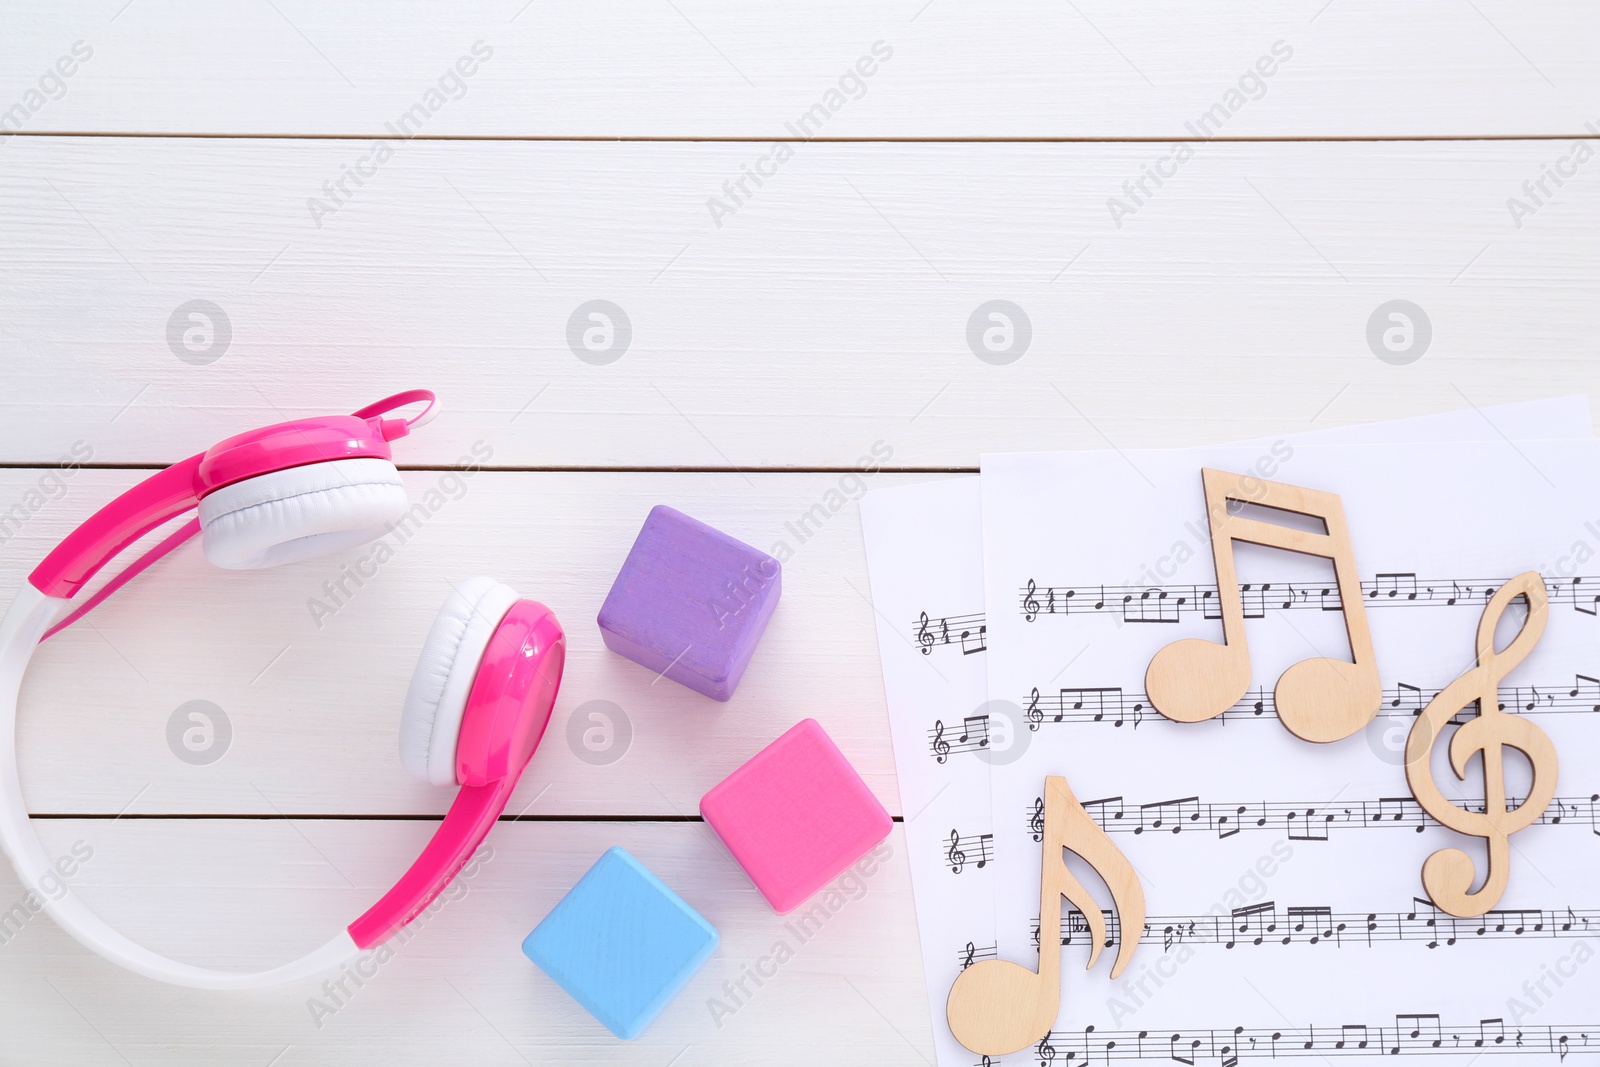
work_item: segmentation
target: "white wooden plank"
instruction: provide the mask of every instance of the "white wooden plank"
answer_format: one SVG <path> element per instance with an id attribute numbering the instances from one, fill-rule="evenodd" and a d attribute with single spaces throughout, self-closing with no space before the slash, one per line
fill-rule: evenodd
<path id="1" fill-rule="evenodd" d="M 835 911 L 803 942 L 769 907 L 700 824 L 559 823 L 502 825 L 494 831 L 484 860 L 373 976 L 337 1003 L 313 981 L 245 995 L 175 989 L 122 972 L 87 952 L 43 915 L 0 928 L 0 973 L 9 992 L 0 1007 L 7 1062 L 256 1064 L 479 1063 L 875 1064 L 917 1062 L 929 1056 L 931 1027 L 923 989 L 903 832 L 895 828 L 868 878 L 845 880 Z M 273 965 L 321 943 L 384 890 L 425 838 L 426 825 L 394 822 L 72 821 L 45 823 L 46 844 L 66 855 L 76 843 L 91 853 L 71 882 L 108 921 L 154 949 L 205 965 L 242 969 Z M 718 951 L 646 1033 L 631 1043 L 614 1039 L 520 953 L 520 941 L 594 860 L 611 844 L 626 847 L 719 929 Z M 783 940 L 794 955 L 740 1005 L 732 1005 L 721 985 L 738 979 Z M 22 902 L 23 893 L 8 866 L 0 865 L 0 911 Z M 713 1019 L 713 997 L 735 1010 Z"/>
<path id="2" fill-rule="evenodd" d="M 509 811 L 540 815 L 695 815 L 703 793 L 793 723 L 810 716 L 820 720 L 889 810 L 899 812 L 857 513 L 849 497 L 907 475 L 568 474 L 410 472 L 406 477 L 413 501 L 437 504 L 432 516 L 383 542 L 395 555 L 379 566 L 372 546 L 336 557 L 259 572 L 219 572 L 190 544 L 41 649 L 24 684 L 20 730 L 24 790 L 35 811 L 81 813 L 439 813 L 452 794 L 412 780 L 398 764 L 399 711 L 421 641 L 453 582 L 488 573 L 553 607 L 569 635 L 569 659 L 552 725 Z M 666 502 L 787 559 L 781 603 L 734 698 L 725 705 L 700 696 L 604 649 L 594 618 L 649 507 Z M 60 536 L 140 475 L 134 471 L 79 471 L 0 547 L 0 581 L 9 594 Z M 231 740 L 213 764 L 186 763 L 169 744 L 169 722 L 195 700 L 211 701 L 229 720 Z M 0 501 L 27 503 L 40 471 L 0 471 Z M 597 709 L 617 721 L 610 748 L 601 732 L 588 739 L 611 763 L 585 762 L 582 730 L 605 726 L 589 714 Z M 568 730 L 579 714 L 576 745 Z"/>
<path id="3" fill-rule="evenodd" d="M 445 395 L 447 414 L 400 450 L 403 462 L 450 464 L 485 440 L 497 465 L 853 466 L 880 441 L 895 465 L 974 466 L 981 450 L 1172 445 L 1584 390 L 1596 385 L 1600 212 L 1590 160 L 1527 217 L 1513 220 L 1507 201 L 1575 150 L 1566 142 L 1207 144 L 1117 227 L 1106 203 L 1170 149 L 1161 144 L 807 145 L 718 229 L 705 202 L 756 157 L 751 145 L 437 142 L 408 145 L 318 230 L 305 202 L 365 149 L 360 142 L 38 138 L 12 140 L 0 175 L 2 395 L 0 458 L 49 463 L 83 440 L 97 462 L 166 462 L 250 425 L 357 404 L 397 388 L 429 383 Z M 1032 318 L 1031 348 L 1009 367 L 980 362 L 967 343 L 968 317 L 990 299 L 1013 300 Z M 1367 344 L 1368 317 L 1393 298 L 1419 303 L 1432 322 L 1431 348 L 1410 367 L 1381 362 Z M 632 319 L 632 344 L 616 363 L 581 362 L 566 343 L 569 317 L 590 299 L 614 300 Z M 169 315 L 192 299 L 215 300 L 232 322 L 231 346 L 208 366 L 180 361 L 167 339 Z"/>
<path id="4" fill-rule="evenodd" d="M 428 136 L 780 136 L 816 103 L 831 109 L 821 132 L 829 137 L 1178 137 L 1214 104 L 1229 104 L 1220 132 L 1227 136 L 1308 136 L 1573 134 L 1592 119 L 1600 75 L 1588 50 L 1600 28 L 1593 5 L 1431 0 L 1395 6 L 1375 0 L 1313 0 L 1279 5 L 1190 2 L 1163 6 L 1159 15 L 1105 1 L 1064 5 L 1027 0 L 975 5 L 923 0 L 863 4 L 834 0 L 797 5 L 744 5 L 718 0 L 641 4 L 612 0 L 580 5 L 498 3 L 321 5 L 297 0 L 218 11 L 195 0 L 97 0 L 91 3 L 13 5 L 0 53 L 15 101 L 28 106 L 11 127 L 37 131 L 379 135 L 419 100 L 435 105 L 419 128 Z M 93 55 L 68 79 L 30 101 L 25 91 L 79 40 Z M 430 102 L 425 96 L 478 41 L 490 57 Z M 879 41 L 893 56 L 857 87 L 840 79 Z M 1272 77 L 1239 84 L 1264 56 Z"/>

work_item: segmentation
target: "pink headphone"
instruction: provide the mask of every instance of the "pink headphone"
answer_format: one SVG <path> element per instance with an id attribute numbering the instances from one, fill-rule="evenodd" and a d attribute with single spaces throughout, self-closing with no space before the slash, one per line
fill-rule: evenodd
<path id="1" fill-rule="evenodd" d="M 453 879 L 496 823 L 547 726 L 564 666 L 565 634 L 549 609 L 488 578 L 473 578 L 453 591 L 427 635 L 404 705 L 400 743 L 402 765 L 425 782 L 462 787 L 436 834 L 394 887 L 328 944 L 297 961 L 260 974 L 213 971 L 170 960 L 135 943 L 99 919 L 52 871 L 51 860 L 32 826 L 20 787 L 16 747 L 17 696 L 29 661 L 38 643 L 69 625 L 162 556 L 200 532 L 207 560 L 226 569 L 255 569 L 336 552 L 382 536 L 409 506 L 389 445 L 438 413 L 433 392 L 413 389 L 352 413 L 292 421 L 237 435 L 156 474 L 123 493 L 71 533 L 33 572 L 0 623 L 0 843 L 24 884 L 37 890 L 44 907 L 70 935 L 105 958 L 147 977 L 196 988 L 241 989 L 293 981 L 339 965 L 385 940 L 424 910 Z M 103 565 L 155 527 L 196 507 L 198 514 L 118 574 L 81 606 L 56 621 Z M 411 420 L 383 416 L 422 401 L 427 407 Z"/>

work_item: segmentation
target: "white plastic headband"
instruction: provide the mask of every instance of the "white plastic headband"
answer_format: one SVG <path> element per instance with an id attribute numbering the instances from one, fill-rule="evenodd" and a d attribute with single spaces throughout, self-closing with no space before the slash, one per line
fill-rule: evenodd
<path id="1" fill-rule="evenodd" d="M 0 844 L 26 888 L 33 891 L 52 918 L 81 944 L 110 961 L 144 976 L 176 985 L 213 990 L 236 990 L 266 987 L 309 978 L 355 958 L 361 952 L 347 930 L 300 959 L 269 971 L 246 973 L 213 970 L 185 964 L 157 954 L 116 931 L 90 909 L 65 880 L 55 877 L 50 857 L 29 816 L 20 783 L 16 738 L 17 704 L 22 678 L 43 634 L 71 602 L 48 596 L 25 582 L 0 623 Z M 45 884 L 52 887 L 50 892 L 40 891 Z"/>

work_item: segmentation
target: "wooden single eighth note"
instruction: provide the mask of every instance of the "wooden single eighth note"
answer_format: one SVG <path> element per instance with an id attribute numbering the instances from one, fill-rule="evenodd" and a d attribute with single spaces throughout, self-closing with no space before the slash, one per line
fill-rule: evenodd
<path id="1" fill-rule="evenodd" d="M 1118 978 L 1126 967 L 1143 932 L 1147 912 L 1142 887 L 1131 864 L 1074 797 L 1064 777 L 1052 776 L 1045 779 L 1038 972 L 1004 960 L 984 960 L 968 966 L 956 979 L 947 999 L 947 1020 L 955 1038 L 970 1051 L 986 1057 L 1010 1054 L 1042 1040 L 1053 1027 L 1060 1007 L 1061 960 L 1060 933 L 1063 896 L 1081 911 L 1089 928 L 1090 952 L 1088 967 L 1093 967 L 1107 939 L 1106 919 L 1097 901 L 1067 868 L 1062 850 L 1069 849 L 1089 863 L 1109 887 L 1118 918 L 1120 938 L 1111 976 Z"/>
<path id="2" fill-rule="evenodd" d="M 1287 668 L 1275 686 L 1275 705 L 1282 724 L 1298 737 L 1311 742 L 1331 742 L 1353 735 L 1373 719 L 1382 703 L 1382 690 L 1348 528 L 1339 495 L 1205 468 L 1202 472 L 1224 641 L 1189 638 L 1175 641 L 1158 650 L 1147 668 L 1146 689 L 1151 705 L 1165 717 L 1179 722 L 1198 722 L 1217 717 L 1242 699 L 1250 686 L 1252 672 L 1233 542 L 1241 541 L 1329 559 L 1334 566 L 1342 614 L 1352 652 L 1352 662 L 1322 657 L 1309 658 Z M 1229 502 L 1252 504 L 1321 519 L 1327 532 L 1313 533 L 1229 513 Z"/>

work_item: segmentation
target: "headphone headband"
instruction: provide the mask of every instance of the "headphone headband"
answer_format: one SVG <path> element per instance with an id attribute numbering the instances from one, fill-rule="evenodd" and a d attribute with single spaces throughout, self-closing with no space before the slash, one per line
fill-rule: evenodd
<path id="1" fill-rule="evenodd" d="M 477 715 L 462 750 L 468 777 L 434 836 L 398 883 L 348 928 L 303 958 L 269 971 L 252 973 L 216 971 L 168 959 L 132 941 L 99 918 L 64 880 L 54 878 L 51 860 L 29 817 L 20 783 L 16 738 L 17 704 L 23 676 L 38 644 L 85 613 L 157 559 L 199 532 L 198 518 L 185 523 L 59 622 L 75 594 L 113 557 L 152 529 L 194 507 L 211 487 L 205 468 L 231 482 L 300 465 L 375 453 L 388 460 L 388 442 L 431 419 L 437 410 L 434 393 L 413 389 L 346 415 L 283 424 L 239 435 L 153 475 L 113 500 L 62 541 L 33 572 L 0 620 L 0 844 L 26 887 L 36 890 L 44 909 L 76 940 L 108 960 L 149 978 L 197 989 L 248 989 L 295 981 L 334 968 L 382 942 L 421 913 L 449 884 L 497 821 L 545 727 L 560 678 L 565 646 L 561 628 L 548 608 L 529 600 L 517 600 L 499 621 L 468 705 Z M 426 401 L 428 407 L 410 420 L 382 418 L 398 407 Z M 346 431 L 343 438 L 318 432 L 336 421 Z"/>
<path id="2" fill-rule="evenodd" d="M 438 414 L 437 398 L 430 390 L 410 390 L 378 401 L 349 415 L 297 420 L 239 434 L 157 473 L 110 502 L 64 539 L 30 574 L 28 582 L 50 596 L 70 598 L 79 592 L 105 564 L 149 531 L 190 509 L 207 493 L 250 477 L 313 463 L 352 458 L 392 458 L 388 443 L 433 420 Z M 381 417 L 400 408 L 425 401 L 428 406 L 410 420 Z"/>
<path id="3" fill-rule="evenodd" d="M 31 585 L 23 585 L 0 624 L 0 842 L 25 887 L 33 891 L 51 917 L 84 946 L 118 965 L 153 979 L 184 986 L 217 990 L 258 988 L 310 977 L 355 958 L 362 950 L 348 929 L 297 961 L 266 972 L 236 973 L 211 970 L 171 960 L 143 947 L 108 925 L 85 904 L 68 881 L 53 878 L 52 862 L 29 817 L 20 786 L 16 745 L 17 700 L 21 681 L 35 646 L 67 601 L 47 596 Z M 54 892 L 39 891 L 45 884 L 53 885 Z"/>

